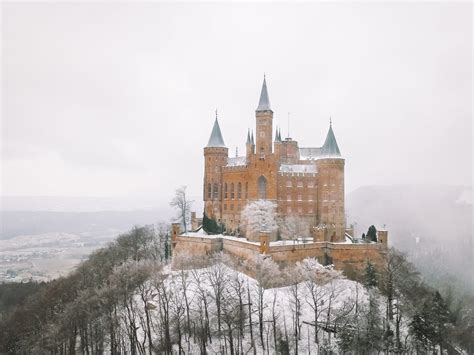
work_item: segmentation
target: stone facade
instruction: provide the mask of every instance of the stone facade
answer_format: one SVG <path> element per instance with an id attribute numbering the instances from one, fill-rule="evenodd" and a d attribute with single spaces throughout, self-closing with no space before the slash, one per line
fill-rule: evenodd
<path id="1" fill-rule="evenodd" d="M 299 148 L 298 142 L 289 137 L 282 140 L 280 131 L 276 129 L 273 137 L 273 113 L 270 106 L 265 78 L 256 115 L 255 139 L 253 132 L 248 131 L 245 156 L 228 157 L 228 149 L 224 144 L 217 117 L 208 144 L 204 149 L 204 179 L 203 183 L 204 213 L 209 217 L 224 225 L 228 233 L 244 236 L 245 232 L 241 212 L 249 202 L 260 199 L 272 200 L 276 203 L 278 216 L 284 218 L 296 215 L 305 219 L 308 226 L 307 233 L 309 237 L 312 228 L 317 226 L 325 230 L 325 240 L 334 241 L 345 241 L 344 190 L 344 160 L 339 151 L 331 124 L 323 147 Z M 275 234 L 270 236 L 272 240 L 276 238 Z"/>

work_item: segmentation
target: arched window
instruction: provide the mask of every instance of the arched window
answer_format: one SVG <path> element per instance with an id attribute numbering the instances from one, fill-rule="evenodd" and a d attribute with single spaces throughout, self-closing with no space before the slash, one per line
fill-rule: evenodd
<path id="1" fill-rule="evenodd" d="M 224 188 L 224 198 L 227 199 L 228 197 L 227 183 L 225 183 Z"/>
<path id="2" fill-rule="evenodd" d="M 218 184 L 216 183 L 214 183 L 213 188 L 213 199 L 218 199 L 219 197 L 218 191 L 219 193 Z"/>
<path id="3" fill-rule="evenodd" d="M 231 183 L 230 191 L 231 199 L 234 199 L 235 198 L 234 189 L 234 183 Z"/>
<path id="4" fill-rule="evenodd" d="M 248 199 L 248 182 L 246 182 L 245 185 L 245 199 Z"/>
<path id="5" fill-rule="evenodd" d="M 258 179 L 257 184 L 258 182 L 258 189 L 259 199 L 266 199 L 266 188 L 267 182 L 265 177 L 264 176 L 260 176 Z"/>
<path id="6" fill-rule="evenodd" d="M 212 187 L 210 183 L 208 185 L 208 191 L 207 195 L 208 199 L 211 199 L 212 195 Z"/>
<path id="7" fill-rule="evenodd" d="M 240 199 L 242 198 L 242 186 L 240 182 L 238 183 L 237 192 L 237 198 Z"/>

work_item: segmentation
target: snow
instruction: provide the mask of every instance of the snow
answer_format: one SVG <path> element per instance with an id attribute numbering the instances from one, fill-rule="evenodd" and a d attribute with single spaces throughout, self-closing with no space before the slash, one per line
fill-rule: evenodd
<path id="1" fill-rule="evenodd" d="M 244 166 L 247 164 L 247 160 L 245 156 L 240 156 L 236 157 L 228 158 L 227 167 Z"/>
<path id="2" fill-rule="evenodd" d="M 313 147 L 305 148 L 301 147 L 303 148 L 299 148 L 300 158 L 300 160 L 313 160 L 319 156 L 320 156 L 321 152 L 321 147 Z"/>
<path id="3" fill-rule="evenodd" d="M 317 170 L 315 165 L 309 164 L 282 164 L 281 163 L 279 172 L 302 173 L 317 173 Z"/>

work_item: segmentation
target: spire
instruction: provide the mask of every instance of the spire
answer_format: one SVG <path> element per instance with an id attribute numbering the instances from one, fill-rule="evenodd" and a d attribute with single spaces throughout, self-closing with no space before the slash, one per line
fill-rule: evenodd
<path id="1" fill-rule="evenodd" d="M 281 136 L 281 130 L 279 127 L 278 132 L 279 141 L 282 141 Z"/>
<path id="2" fill-rule="evenodd" d="M 281 139 L 279 133 L 278 126 L 275 131 L 275 142 L 281 142 Z"/>
<path id="3" fill-rule="evenodd" d="M 251 137 L 251 141 L 252 145 L 255 145 L 253 131 L 252 129 Z"/>
<path id="4" fill-rule="evenodd" d="M 327 134 L 326 139 L 322 147 L 322 155 L 325 156 L 329 156 L 340 157 L 341 155 L 335 136 L 332 127 L 332 121 L 330 118 L 330 125 L 329 130 Z"/>
<path id="5" fill-rule="evenodd" d="M 250 129 L 248 129 L 247 139 L 246 144 L 251 144 L 250 131 Z"/>
<path id="6" fill-rule="evenodd" d="M 225 145 L 220 128 L 217 117 L 217 109 L 216 111 L 216 116 L 213 128 L 208 143 L 206 147 L 225 147 Z"/>
<path id="7" fill-rule="evenodd" d="M 262 86 L 260 98 L 257 110 L 255 111 L 265 111 L 269 110 L 271 111 L 266 82 L 266 78 L 264 74 L 264 80 Z"/>

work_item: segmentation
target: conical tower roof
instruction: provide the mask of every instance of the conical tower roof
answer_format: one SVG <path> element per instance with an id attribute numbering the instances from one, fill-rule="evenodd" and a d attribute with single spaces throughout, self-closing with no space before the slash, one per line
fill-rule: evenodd
<path id="1" fill-rule="evenodd" d="M 335 136 L 332 127 L 332 123 L 330 123 L 329 131 L 328 131 L 324 144 L 323 144 L 321 152 L 323 156 L 338 157 L 342 156 L 341 155 Z"/>
<path id="2" fill-rule="evenodd" d="M 220 128 L 218 121 L 216 117 L 212 131 L 208 143 L 206 147 L 225 147 L 225 145 Z"/>
<path id="3" fill-rule="evenodd" d="M 264 75 L 264 80 L 262 86 L 260 98 L 257 110 L 255 111 L 265 111 L 269 110 L 271 111 L 269 98 L 267 89 L 266 80 L 265 76 Z"/>
<path id="4" fill-rule="evenodd" d="M 248 129 L 247 139 L 246 144 L 250 144 L 252 143 L 251 140 L 250 133 L 250 129 Z"/>

